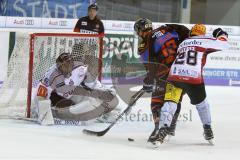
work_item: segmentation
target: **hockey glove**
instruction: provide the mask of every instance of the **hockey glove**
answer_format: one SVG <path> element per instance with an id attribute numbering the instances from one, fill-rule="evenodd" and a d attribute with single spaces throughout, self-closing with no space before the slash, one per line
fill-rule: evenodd
<path id="1" fill-rule="evenodd" d="M 154 92 L 153 91 L 153 85 L 149 84 L 144 84 L 143 86 L 143 90 L 148 93 Z"/>

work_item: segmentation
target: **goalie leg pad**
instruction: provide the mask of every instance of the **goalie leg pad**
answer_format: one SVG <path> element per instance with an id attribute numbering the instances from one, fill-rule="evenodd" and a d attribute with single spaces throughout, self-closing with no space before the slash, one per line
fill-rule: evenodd
<path id="1" fill-rule="evenodd" d="M 108 102 L 96 101 L 96 99 L 92 98 L 86 97 L 87 100 L 82 101 L 79 103 L 75 105 L 69 107 L 63 108 L 54 108 L 56 117 L 61 119 L 70 120 L 88 121 L 89 120 L 94 119 L 104 114 L 108 113 L 113 110 L 117 106 L 118 102 L 118 98 L 116 97 L 113 98 L 112 101 Z"/>
<path id="2" fill-rule="evenodd" d="M 51 101 L 49 100 L 43 100 L 39 101 L 38 99 L 35 99 L 36 110 L 38 115 L 37 118 L 38 116 L 38 122 L 42 125 L 52 125 L 54 124 L 53 113 L 52 115 L 51 105 Z"/>
<path id="3" fill-rule="evenodd" d="M 73 93 L 73 95 L 85 96 L 90 97 L 96 98 L 106 102 L 111 102 L 114 98 L 116 96 L 114 92 L 114 91 L 106 89 L 107 90 L 97 89 L 87 90 L 86 88 L 79 86 L 77 87 L 76 87 Z"/>

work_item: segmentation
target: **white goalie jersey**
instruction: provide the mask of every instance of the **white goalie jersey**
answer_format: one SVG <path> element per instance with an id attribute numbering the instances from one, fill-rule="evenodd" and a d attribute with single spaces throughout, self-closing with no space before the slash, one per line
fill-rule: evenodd
<path id="1" fill-rule="evenodd" d="M 57 93 L 59 95 L 67 99 L 71 98 L 71 94 L 76 87 L 77 86 L 79 86 L 83 81 L 87 73 L 87 66 L 86 66 L 79 62 L 74 62 L 74 67 L 73 69 L 70 77 L 66 78 L 59 72 L 56 66 L 57 65 L 53 65 L 46 73 L 43 78 L 38 85 L 37 94 L 37 96 L 43 97 L 47 99 L 49 99 L 50 96 L 53 91 Z"/>
<path id="2" fill-rule="evenodd" d="M 183 41 L 179 46 L 178 51 L 178 55 L 175 60 L 171 67 L 168 78 L 169 81 L 175 81 L 194 84 L 199 84 L 203 83 L 203 79 L 202 72 L 204 66 L 206 62 L 207 55 L 210 53 L 220 51 L 225 49 L 229 47 L 226 37 L 222 37 L 218 39 L 212 37 L 202 36 L 194 36 Z"/>

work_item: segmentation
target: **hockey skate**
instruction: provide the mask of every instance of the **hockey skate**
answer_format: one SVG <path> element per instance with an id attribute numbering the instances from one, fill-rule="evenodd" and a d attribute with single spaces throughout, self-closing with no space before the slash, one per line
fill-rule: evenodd
<path id="1" fill-rule="evenodd" d="M 153 140 L 156 139 L 158 132 L 159 128 L 158 130 L 158 126 L 155 126 L 155 127 L 153 131 L 149 137 L 147 142 L 147 146 L 151 148 L 153 147 L 153 148 L 157 147 L 157 144 L 151 142 L 155 141 Z"/>
<path id="2" fill-rule="evenodd" d="M 212 131 L 211 126 L 206 124 L 207 125 L 203 125 L 204 131 L 203 135 L 204 135 L 205 140 L 206 140 L 210 143 L 208 144 L 214 145 L 213 140 L 214 136 Z"/>
<path id="3" fill-rule="evenodd" d="M 168 135 L 173 136 L 175 136 L 176 124 L 177 123 L 172 123 L 170 127 L 168 129 Z"/>
<path id="4" fill-rule="evenodd" d="M 175 136 L 176 124 L 177 123 L 172 123 L 168 129 L 168 130 L 167 136 L 165 140 L 167 142 L 169 142 L 172 137 Z"/>
<path id="5" fill-rule="evenodd" d="M 148 141 L 149 146 L 148 144 L 149 147 L 151 143 L 152 147 L 157 148 L 155 147 L 159 147 L 160 144 L 164 142 L 165 139 L 168 134 L 168 127 L 164 127 L 160 128 L 155 134 L 153 131 L 152 135 L 153 133 L 152 137 L 151 135 Z"/>

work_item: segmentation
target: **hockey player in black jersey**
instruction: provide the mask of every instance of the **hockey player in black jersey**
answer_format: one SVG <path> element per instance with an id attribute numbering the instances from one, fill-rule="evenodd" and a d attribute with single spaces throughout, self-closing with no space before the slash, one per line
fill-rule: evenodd
<path id="1" fill-rule="evenodd" d="M 148 140 L 149 143 L 153 137 L 154 138 L 159 128 L 160 110 L 163 105 L 164 96 L 166 83 L 166 79 L 171 65 L 175 59 L 177 54 L 177 47 L 184 39 L 188 37 L 189 33 L 189 29 L 182 25 L 171 24 L 167 24 L 153 30 L 152 23 L 149 19 L 145 18 L 141 18 L 135 22 L 134 29 L 138 36 L 140 41 L 138 48 L 138 51 L 140 55 L 148 73 L 144 80 L 143 88 L 148 92 L 152 92 L 151 106 L 151 110 L 153 115 L 154 123 L 155 127 Z M 168 134 L 173 136 L 175 135 L 175 131 L 177 119 L 180 111 L 181 105 L 180 101 L 176 114 L 174 116 L 171 126 L 168 131 Z"/>

